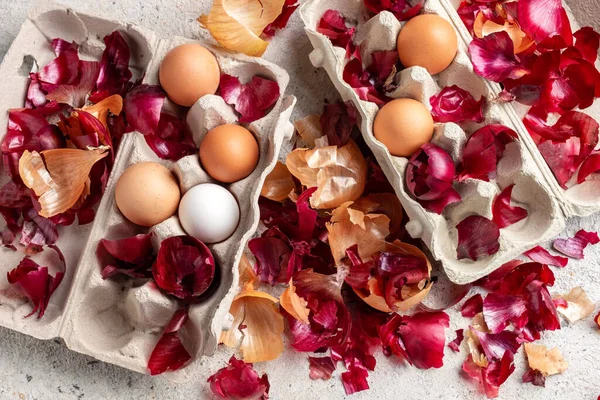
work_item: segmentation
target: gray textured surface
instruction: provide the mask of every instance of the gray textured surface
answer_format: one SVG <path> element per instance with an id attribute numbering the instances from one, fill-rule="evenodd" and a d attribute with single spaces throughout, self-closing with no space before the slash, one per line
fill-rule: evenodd
<path id="1" fill-rule="evenodd" d="M 222 367 L 231 354 L 230 349 L 222 348 L 213 359 L 203 361 L 207 369 L 192 382 L 176 385 L 159 378 L 153 378 L 95 361 L 91 358 L 69 351 L 59 340 L 42 342 L 0 327 L 0 399 L 211 399 L 205 381 L 213 372 Z M 522 384 L 520 378 L 524 370 L 524 357 L 521 352 L 516 356 L 517 370 L 501 389 L 501 399 L 596 399 L 600 392 L 600 333 L 589 318 L 569 326 L 564 323 L 562 331 L 546 333 L 540 342 L 548 346 L 559 346 L 570 365 L 565 374 L 549 378 L 545 389 Z M 351 397 L 355 399 L 452 399 L 482 399 L 474 385 L 462 378 L 459 370 L 466 353 L 457 354 L 447 350 L 445 360 L 445 366 L 439 370 L 423 371 L 380 357 L 376 369 L 369 377 L 371 390 Z M 83 11 L 137 23 L 154 29 L 166 37 L 174 34 L 196 37 L 201 33 L 194 18 L 207 9 L 209 0 L 149 0 L 141 3 L 131 0 L 61 0 L 65 4 Z M 289 28 L 279 33 L 265 56 L 288 70 L 292 78 L 290 92 L 299 98 L 295 117 L 320 111 L 324 99 L 336 99 L 335 91 L 324 72 L 315 70 L 307 59 L 311 48 L 303 32 L 297 14 L 292 20 Z M 344 395 L 338 371 L 330 381 L 310 382 L 306 355 L 287 351 L 278 361 L 256 365 L 258 372 L 267 371 L 272 384 L 271 399 L 343 399 Z M 566 293 L 574 286 L 582 285 L 594 302 L 600 300 L 600 245 L 587 250 L 585 261 L 573 262 L 564 270 L 556 270 L 557 282 L 551 293 Z M 34 0 L 0 0 L 0 56 L 4 55 Z M 576 12 L 581 12 L 583 24 L 597 22 L 599 0 L 583 2 L 577 1 Z M 600 218 L 596 216 L 582 221 L 572 219 L 565 234 L 572 234 L 581 228 L 600 230 Z M 466 327 L 468 322 L 454 310 L 449 310 L 452 330 L 447 331 L 447 337 L 453 339 L 453 330 Z"/>

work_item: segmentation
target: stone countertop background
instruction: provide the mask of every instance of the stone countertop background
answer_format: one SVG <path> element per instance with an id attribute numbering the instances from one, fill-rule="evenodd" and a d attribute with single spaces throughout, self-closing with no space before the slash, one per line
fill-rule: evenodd
<path id="1" fill-rule="evenodd" d="M 0 399 L 212 399 L 205 379 L 225 365 L 233 350 L 221 347 L 213 358 L 202 360 L 206 369 L 194 381 L 182 384 L 173 384 L 159 377 L 154 378 L 129 371 L 68 350 L 61 340 L 41 341 L 0 327 Z M 500 389 L 500 399 L 596 399 L 600 394 L 600 334 L 591 317 L 570 326 L 563 321 L 563 330 L 545 333 L 540 343 L 550 347 L 558 346 L 570 366 L 564 374 L 547 378 L 546 389 L 520 383 L 526 362 L 522 350 L 516 355 L 517 370 Z M 425 371 L 410 367 L 396 360 L 380 356 L 375 370 L 368 378 L 371 390 L 354 395 L 351 399 L 485 399 L 473 383 L 464 379 L 460 371 L 466 352 L 455 353 L 447 349 L 443 369 Z M 204 34 L 195 19 L 210 8 L 211 0 L 59 0 L 64 4 L 80 11 L 134 23 L 154 29 L 163 37 L 178 35 L 194 38 Z M 288 93 L 295 95 L 298 99 L 293 119 L 321 111 L 324 100 L 336 101 L 337 94 L 324 71 L 314 69 L 307 58 L 312 48 L 304 33 L 301 20 L 296 12 L 286 30 L 279 32 L 267 51 L 265 58 L 278 64 L 287 70 L 292 78 Z M 267 372 L 271 385 L 271 399 L 346 399 L 340 379 L 340 367 L 330 381 L 311 381 L 308 377 L 307 355 L 288 351 L 277 361 L 254 365 L 259 373 Z M 567 268 L 562 270 L 554 269 L 558 281 L 550 293 L 565 293 L 575 286 L 582 286 L 594 302 L 600 301 L 600 245 L 587 249 L 585 261 L 571 260 Z M 6 52 L 35 0 L 0 0 L 0 59 Z M 591 24 L 600 29 L 600 0 L 572 0 L 574 15 L 584 24 Z M 571 219 L 563 236 L 572 235 L 579 229 L 600 231 L 600 215 L 584 219 Z M 468 322 L 456 310 L 450 309 L 451 329 L 447 335 L 453 339 L 453 330 L 467 327 Z"/>

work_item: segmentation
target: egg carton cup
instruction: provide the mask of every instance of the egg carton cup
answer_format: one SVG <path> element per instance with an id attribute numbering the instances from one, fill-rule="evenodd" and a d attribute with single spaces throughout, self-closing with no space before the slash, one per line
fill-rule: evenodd
<path id="1" fill-rule="evenodd" d="M 67 269 L 65 279 L 51 299 L 46 314 L 42 319 L 24 318 L 31 310 L 30 302 L 6 281 L 6 273 L 17 265 L 24 253 L 3 249 L 0 258 L 0 325 L 41 339 L 62 338 L 70 349 L 142 373 L 147 373 L 148 360 L 165 327 L 180 305 L 175 299 L 162 293 L 152 280 L 118 278 L 103 280 L 101 276 L 102 262 L 96 252 L 99 241 L 104 238 L 119 239 L 151 231 L 156 252 L 165 238 L 185 234 L 176 215 L 149 229 L 137 226 L 126 220 L 116 206 L 114 194 L 117 181 L 126 168 L 138 162 L 153 161 L 168 167 L 178 179 L 182 194 L 192 187 L 204 183 L 216 183 L 202 168 L 197 154 L 172 162 L 159 159 L 148 146 L 141 134 L 135 132 L 124 136 L 117 153 L 113 169 L 93 225 L 61 227 L 58 245 L 66 255 Z M 221 331 L 229 328 L 232 319 L 228 312 L 238 288 L 238 265 L 246 244 L 259 224 L 258 198 L 265 179 L 276 163 L 283 141 L 293 134 L 294 129 L 289 120 L 296 100 L 293 96 L 283 96 L 289 81 L 287 72 L 263 60 L 236 54 L 196 41 L 208 47 L 215 55 L 223 72 L 238 77 L 245 83 L 256 74 L 278 82 L 282 95 L 273 108 L 265 117 L 244 126 L 255 135 L 260 149 L 260 158 L 257 168 L 246 179 L 224 186 L 234 195 L 240 207 L 240 223 L 232 236 L 223 242 L 208 245 L 216 260 L 215 283 L 189 310 L 190 319 L 181 331 L 183 343 L 193 356 L 191 364 L 178 372 L 165 374 L 168 379 L 179 381 L 190 380 L 201 366 L 201 358 L 215 353 Z M 103 37 L 116 30 L 121 32 L 130 45 L 134 78 L 144 76 L 144 83 L 157 84 L 160 63 L 169 50 L 181 44 L 195 41 L 178 37 L 165 41 L 149 30 L 133 25 L 82 14 L 50 2 L 40 2 L 25 22 L 0 68 L 0 83 L 4 95 L 0 101 L 4 110 L 21 106 L 28 86 L 28 72 L 33 58 L 41 67 L 54 58 L 49 42 L 54 36 L 79 43 L 81 58 L 99 60 L 104 48 Z M 218 95 L 206 95 L 189 109 L 186 117 L 197 146 L 209 130 L 224 123 L 236 123 L 239 117 Z M 42 264 L 57 265 L 52 251 L 45 251 L 34 259 Z M 169 111 L 184 117 L 184 110 L 167 100 L 164 107 Z M 1 113 L 0 126 L 6 126 L 7 114 Z"/>
<path id="2" fill-rule="evenodd" d="M 468 42 L 458 33 L 458 52 L 452 64 L 444 71 L 434 76 L 419 66 L 402 70 L 396 77 L 396 89 L 387 95 L 393 98 L 411 98 L 421 102 L 431 111 L 429 99 L 447 86 L 456 85 L 470 92 L 476 100 L 483 96 L 489 100 L 484 115 L 484 123 L 436 123 L 432 142 L 447 150 L 456 164 L 461 160 L 463 149 L 471 133 L 488 124 L 503 124 L 518 133 L 518 139 L 508 145 L 498 165 L 496 178 L 488 182 L 470 179 L 454 186 L 463 198 L 461 202 L 447 207 L 441 215 L 427 211 L 410 195 L 406 187 L 405 175 L 409 159 L 392 156 L 386 147 L 373 136 L 373 123 L 379 109 L 376 104 L 361 100 L 351 86 L 343 80 L 343 71 L 347 62 L 345 49 L 333 46 L 329 38 L 317 31 L 318 22 L 328 9 L 338 10 L 348 21 L 357 24 L 355 41 L 361 48 L 364 66 L 369 64 L 370 54 L 375 51 L 395 50 L 397 37 L 403 25 L 390 12 L 382 12 L 371 18 L 360 0 L 332 0 L 327 2 L 308 0 L 300 10 L 307 34 L 314 48 L 310 56 L 313 65 L 324 68 L 344 101 L 351 101 L 360 113 L 360 131 L 393 186 L 410 220 L 406 227 L 413 238 L 421 238 L 431 251 L 433 257 L 441 262 L 450 280 L 458 284 L 467 284 L 491 273 L 505 263 L 514 259 L 543 241 L 554 237 L 564 229 L 567 217 L 575 214 L 574 210 L 586 211 L 572 206 L 558 190 L 553 176 L 539 155 L 527 131 L 508 105 L 493 101 L 498 93 L 489 82 L 475 74 L 468 53 Z M 472 214 L 492 218 L 492 201 L 504 188 L 514 184 L 512 203 L 526 209 L 529 217 L 516 224 L 500 230 L 500 250 L 494 254 L 474 261 L 457 259 L 458 233 L 455 225 Z M 439 0 L 427 0 L 422 13 L 438 15 L 455 25 L 456 21 L 448 13 L 449 4 Z"/>

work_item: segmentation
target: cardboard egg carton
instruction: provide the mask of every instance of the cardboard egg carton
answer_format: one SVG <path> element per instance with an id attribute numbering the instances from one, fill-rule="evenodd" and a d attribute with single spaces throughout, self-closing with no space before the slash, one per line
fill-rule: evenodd
<path id="1" fill-rule="evenodd" d="M 408 159 L 392 156 L 384 145 L 375 139 L 372 128 L 375 117 L 379 110 L 376 104 L 361 100 L 352 88 L 343 80 L 343 71 L 347 62 L 345 49 L 333 46 L 328 38 L 316 30 L 323 13 L 330 9 L 338 10 L 347 20 L 357 25 L 355 43 L 360 46 L 364 65 L 368 65 L 370 54 L 375 51 L 395 50 L 397 37 L 403 24 L 387 11 L 370 18 L 361 0 L 332 0 L 327 2 L 308 0 L 301 8 L 301 15 L 314 50 L 310 56 L 313 64 L 326 70 L 344 101 L 352 101 L 361 115 L 360 128 L 364 138 L 393 186 L 410 220 L 406 228 L 412 236 L 423 240 L 437 260 L 441 261 L 449 278 L 457 284 L 467 284 L 491 273 L 502 265 L 562 231 L 568 216 L 590 214 L 592 208 L 579 204 L 574 204 L 560 191 L 554 177 L 536 149 L 527 131 L 510 106 L 493 101 L 499 92 L 489 82 L 475 74 L 468 53 L 468 43 L 463 36 L 458 34 L 458 53 L 449 68 L 433 77 L 422 67 L 407 68 L 396 76 L 397 89 L 387 95 L 393 98 L 412 98 L 421 102 L 431 111 L 430 97 L 440 92 L 443 87 L 457 85 L 473 94 L 474 98 L 487 97 L 489 104 L 485 111 L 485 122 L 478 124 L 473 122 L 436 124 L 433 142 L 448 151 L 457 164 L 461 159 L 462 151 L 469 136 L 482 126 L 494 123 L 502 124 L 517 132 L 519 139 L 508 146 L 498 165 L 496 178 L 489 182 L 470 179 L 455 186 L 463 198 L 462 202 L 448 206 L 441 216 L 426 210 L 407 192 L 405 177 Z M 473 261 L 468 259 L 458 261 L 456 252 L 458 240 L 456 225 L 468 216 L 477 214 L 491 219 L 493 199 L 506 187 L 514 184 L 512 203 L 528 210 L 528 218 L 501 230 L 500 249 L 496 254 Z M 456 25 L 457 15 L 450 17 L 449 10 L 454 10 L 450 3 L 438 0 L 427 0 L 422 13 L 436 14 Z"/>
<path id="2" fill-rule="evenodd" d="M 160 160 L 148 146 L 140 133 L 132 133 L 124 136 L 117 153 L 113 170 L 93 224 L 61 228 L 58 244 L 67 258 L 67 276 L 51 299 L 46 314 L 42 319 L 22 318 L 32 310 L 28 300 L 6 281 L 6 273 L 16 266 L 24 254 L 3 249 L 0 258 L 0 325 L 43 339 L 62 338 L 71 349 L 138 372 L 147 373 L 148 360 L 165 327 L 179 306 L 176 300 L 162 293 L 152 281 L 123 278 L 101 279 L 101 262 L 95 252 L 101 238 L 118 239 L 149 231 L 127 221 L 118 210 L 114 197 L 116 182 L 127 167 L 137 162 L 150 161 L 161 163 L 170 169 L 179 180 L 182 195 L 192 187 L 201 183 L 214 182 L 202 168 L 197 153 L 175 162 Z M 263 60 L 236 54 L 203 43 L 215 54 L 223 72 L 238 77 L 245 83 L 255 74 L 276 81 L 282 95 L 271 111 L 263 119 L 244 125 L 256 136 L 260 149 L 260 158 L 257 168 L 247 178 L 226 186 L 238 201 L 241 214 L 240 222 L 234 234 L 224 242 L 209 245 L 216 262 L 215 284 L 190 309 L 190 319 L 182 330 L 183 343 L 194 358 L 191 365 L 175 373 L 167 374 L 169 379 L 180 381 L 191 377 L 202 356 L 214 355 L 221 331 L 230 325 L 229 308 L 238 288 L 238 266 L 246 243 L 258 226 L 259 218 L 258 198 L 266 176 L 274 167 L 283 141 L 293 134 L 294 129 L 289 120 L 296 99 L 292 96 L 283 96 L 289 80 L 287 73 L 278 67 Z M 49 41 L 56 37 L 79 42 L 81 58 L 99 60 L 104 48 L 103 37 L 118 29 L 130 44 L 134 78 L 144 76 L 144 83 L 158 84 L 158 71 L 161 61 L 170 49 L 192 40 L 177 37 L 169 40 L 161 39 L 151 31 L 134 25 L 97 18 L 43 1 L 31 14 L 19 33 L 0 68 L 0 84 L 3 90 L 2 110 L 21 107 L 27 90 L 29 66 L 24 66 L 24 61 L 35 59 L 38 65 L 43 66 L 54 58 Z M 225 123 L 236 123 L 239 117 L 219 96 L 209 95 L 201 98 L 188 112 L 186 118 L 198 146 L 208 130 Z M 150 229 L 156 252 L 165 238 L 185 234 L 176 215 Z M 43 266 L 56 264 L 52 252 L 44 251 L 37 259 Z M 167 100 L 165 104 L 166 110 L 184 116 L 182 109 Z M 1 113 L 0 126 L 6 126 L 8 113 Z"/>

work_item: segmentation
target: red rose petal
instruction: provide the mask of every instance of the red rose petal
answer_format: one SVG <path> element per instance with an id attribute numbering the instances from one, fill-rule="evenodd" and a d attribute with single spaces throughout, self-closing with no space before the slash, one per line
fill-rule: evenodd
<path id="1" fill-rule="evenodd" d="M 64 256 L 58 247 L 51 245 L 49 247 L 54 250 L 57 254 L 61 264 L 59 268 L 59 272 L 56 272 L 54 276 L 50 275 L 48 267 L 42 267 L 26 256 L 16 268 L 7 273 L 7 280 L 9 284 L 16 285 L 23 290 L 23 291 L 33 304 L 33 311 L 24 317 L 27 318 L 37 313 L 40 320 L 44 315 L 51 297 L 62 281 L 65 274 L 66 266 Z"/>
<path id="2" fill-rule="evenodd" d="M 449 327 L 449 316 L 443 312 L 436 312 L 432 313 L 418 313 L 411 316 L 401 316 L 394 313 L 387 323 L 380 328 L 380 335 L 385 355 L 394 354 L 420 369 L 439 368 L 443 366 L 443 359 L 445 343 L 444 328 Z"/>
<path id="3" fill-rule="evenodd" d="M 144 136 L 146 142 L 153 151 L 162 159 L 176 161 L 186 156 L 197 153 L 197 149 L 191 133 L 185 121 L 166 113 L 162 113 L 160 117 L 158 128 L 154 134 Z"/>
<path id="4" fill-rule="evenodd" d="M 148 368 L 151 375 L 158 375 L 168 371 L 176 371 L 183 367 L 192 357 L 182 344 L 179 332 L 183 327 L 189 318 L 187 308 L 181 308 L 176 312 L 167 326 L 152 353 L 148 362 Z"/>
<path id="5" fill-rule="evenodd" d="M 564 257 L 556 256 L 552 255 L 545 249 L 537 245 L 536 247 L 524 253 L 528 257 L 533 261 L 540 263 L 554 266 L 563 268 L 568 264 L 568 259 Z"/>
<path id="6" fill-rule="evenodd" d="M 435 122 L 441 122 L 445 123 L 450 122 L 458 123 L 470 120 L 480 123 L 484 121 L 483 111 L 486 101 L 485 97 L 481 97 L 479 101 L 475 100 L 471 93 L 455 85 L 446 87 L 438 94 L 430 97 L 430 103 L 432 107 L 432 115 Z"/>
<path id="7" fill-rule="evenodd" d="M 463 329 L 456 330 L 456 332 L 457 337 L 451 342 L 448 345 L 452 350 L 456 352 L 460 352 L 460 346 L 464 339 L 464 329 Z"/>
<path id="8" fill-rule="evenodd" d="M 327 136 L 329 145 L 336 146 L 342 146 L 347 143 L 357 123 L 358 113 L 352 102 L 338 102 L 331 104 L 326 104 L 320 119 L 320 124 L 324 135 Z"/>
<path id="9" fill-rule="evenodd" d="M 483 305 L 483 314 L 488 327 L 492 333 L 499 333 L 507 326 L 509 322 L 518 328 L 524 327 L 527 322 L 527 303 L 525 299 L 515 296 L 503 294 L 490 293 L 485 297 Z"/>
<path id="10" fill-rule="evenodd" d="M 468 258 L 475 261 L 482 257 L 493 255 L 498 251 L 500 246 L 499 242 L 500 232 L 498 227 L 495 222 L 489 220 L 481 216 L 473 215 L 460 222 L 456 227 L 458 231 L 458 239 L 457 256 L 459 260 Z"/>
<path id="11" fill-rule="evenodd" d="M 136 236 L 118 240 L 112 240 L 102 239 L 98 244 L 96 253 L 103 267 L 101 272 L 103 279 L 107 279 L 116 275 L 121 274 L 136 278 L 148 278 L 152 277 L 151 268 L 156 258 L 152 244 L 152 234 L 140 234 Z"/>
<path id="12" fill-rule="evenodd" d="M 166 96 L 165 92 L 159 86 L 142 84 L 132 89 L 126 96 L 124 100 L 124 106 L 123 110 L 126 116 L 127 121 L 132 128 L 144 135 L 151 135 L 157 133 L 161 116 L 161 112 Z"/>
<path id="13" fill-rule="evenodd" d="M 594 245 L 600 243 L 600 239 L 597 233 L 593 232 L 588 232 L 584 230 L 579 230 L 573 238 L 563 239 L 556 239 L 553 244 L 554 249 L 569 257 L 576 259 L 584 259 L 584 249 L 590 244 Z"/>
<path id="14" fill-rule="evenodd" d="M 119 31 L 116 31 L 104 37 L 104 42 L 106 46 L 101 59 L 99 75 L 96 82 L 96 87 L 94 91 L 90 96 L 90 101 L 97 103 L 110 96 L 116 94 L 123 96 L 131 87 L 130 79 L 132 78 L 132 73 L 129 68 L 130 54 L 129 46 Z"/>
<path id="15" fill-rule="evenodd" d="M 317 31 L 330 39 L 333 45 L 346 49 L 346 57 L 350 59 L 352 55 L 360 56 L 357 46 L 353 42 L 353 38 L 357 28 L 347 26 L 345 18 L 336 10 L 327 10 L 321 18 L 317 27 Z"/>
<path id="16" fill-rule="evenodd" d="M 221 95 L 227 104 L 234 105 L 235 109 L 240 115 L 239 123 L 249 123 L 255 121 L 264 117 L 269 109 L 274 106 L 280 96 L 280 89 L 277 82 L 257 76 L 254 76 L 250 82 L 246 84 L 242 84 L 238 78 L 222 73 L 220 83 L 220 89 Z"/>
<path id="17" fill-rule="evenodd" d="M 514 224 L 524 219 L 529 215 L 526 209 L 516 206 L 512 206 L 511 203 L 512 191 L 515 185 L 512 185 L 505 188 L 495 199 L 492 206 L 493 214 L 493 220 L 498 226 L 501 229 Z"/>
<path id="18" fill-rule="evenodd" d="M 451 157 L 447 152 L 440 147 L 432 143 L 428 143 L 423 145 L 422 149 L 411 158 L 406 173 L 406 182 L 408 191 L 416 198 L 425 209 L 440 214 L 447 205 L 461 200 L 460 196 L 453 186 L 455 174 L 455 167 Z"/>
<path id="19" fill-rule="evenodd" d="M 209 378 L 210 388 L 213 394 L 221 399 L 267 400 L 270 386 L 266 373 L 261 378 L 253 368 L 252 364 L 245 363 L 234 356 L 232 356 L 227 367 L 223 368 Z"/>
<path id="20" fill-rule="evenodd" d="M 477 294 L 466 300 L 461 309 L 461 316 L 468 318 L 473 318 L 477 314 L 483 311 L 483 299 L 481 294 Z"/>
<path id="21" fill-rule="evenodd" d="M 518 18 L 520 27 L 526 34 L 544 47 L 554 49 L 563 48 L 572 45 L 573 38 L 570 23 L 568 17 L 561 0 L 531 0 L 518 3 Z"/>
<path id="22" fill-rule="evenodd" d="M 487 79 L 497 82 L 501 82 L 507 79 L 517 79 L 529 73 L 529 69 L 522 65 L 514 54 L 514 45 L 508 33 L 502 30 L 501 32 L 493 33 L 482 38 L 474 38 L 469 47 L 469 51 L 473 64 L 475 72 L 479 75 Z"/>
<path id="23" fill-rule="evenodd" d="M 262 33 L 262 37 L 270 38 L 274 36 L 277 31 L 282 29 L 286 27 L 290 18 L 293 14 L 300 4 L 298 0 L 286 0 L 283 7 L 281 14 L 272 22 L 266 26 Z"/>
<path id="24" fill-rule="evenodd" d="M 161 244 L 156 261 L 152 268 L 152 274 L 158 286 L 173 296 L 183 299 L 188 299 L 199 296 L 206 292 L 213 281 L 215 270 L 215 262 L 211 252 L 205 244 L 190 236 L 178 236 L 166 239 Z"/>
<path id="25" fill-rule="evenodd" d="M 363 0 L 366 7 L 372 14 L 377 14 L 383 11 L 388 11 L 394 14 L 399 21 L 405 21 L 410 19 L 419 14 L 423 7 L 425 0 Z"/>
<path id="26" fill-rule="evenodd" d="M 336 368 L 334 363 L 330 355 L 325 357 L 308 357 L 310 371 L 309 376 L 312 380 L 316 380 L 320 379 L 325 380 L 329 380 Z"/>

